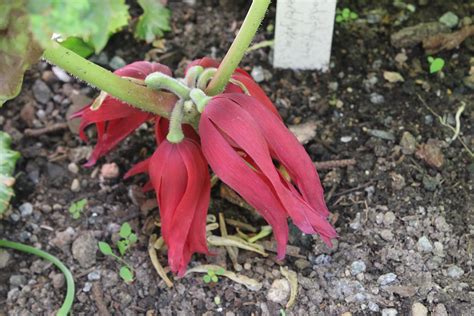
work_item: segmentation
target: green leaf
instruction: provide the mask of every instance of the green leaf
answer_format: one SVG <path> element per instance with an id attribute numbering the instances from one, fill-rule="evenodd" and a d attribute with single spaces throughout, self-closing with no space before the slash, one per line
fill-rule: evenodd
<path id="1" fill-rule="evenodd" d="M 350 14 L 351 12 L 349 8 L 344 8 L 342 11 L 342 16 L 346 21 L 350 16 Z"/>
<path id="2" fill-rule="evenodd" d="M 135 36 L 139 39 L 144 40 L 148 43 L 153 42 L 157 37 L 161 37 L 165 34 L 163 33 L 171 30 L 170 25 L 170 13 L 169 9 L 165 8 L 161 1 L 157 0 L 138 0 L 139 5 L 141 6 L 144 12 L 140 17 L 136 26 L 135 32 Z"/>
<path id="3" fill-rule="evenodd" d="M 220 268 L 216 270 L 215 273 L 217 275 L 223 275 L 225 273 L 225 269 L 224 268 Z"/>
<path id="4" fill-rule="evenodd" d="M 358 14 L 354 12 L 351 12 L 350 14 L 350 18 L 353 20 L 357 20 L 358 18 Z"/>
<path id="5" fill-rule="evenodd" d="M 433 62 L 434 58 L 432 56 L 428 56 L 427 59 L 430 64 Z"/>
<path id="6" fill-rule="evenodd" d="M 119 234 L 121 238 L 126 238 L 132 233 L 132 229 L 129 223 L 127 222 L 126 222 L 121 225 L 121 226 Z"/>
<path id="7" fill-rule="evenodd" d="M 216 305 L 220 305 L 221 304 L 221 300 L 220 295 L 219 297 L 218 295 L 214 297 L 214 302 Z"/>
<path id="8" fill-rule="evenodd" d="M 70 1 L 48 0 L 27 0 L 27 8 L 30 15 L 30 21 L 31 29 L 36 39 L 40 42 L 43 47 L 48 46 L 54 33 L 61 35 L 62 38 L 67 38 L 72 36 L 81 38 L 94 47 L 96 52 L 100 51 L 104 48 L 111 33 L 115 33 L 128 23 L 129 16 L 128 7 L 125 3 L 125 0 L 78 0 Z"/>
<path id="9" fill-rule="evenodd" d="M 64 41 L 60 42 L 61 45 L 73 51 L 82 57 L 86 58 L 93 54 L 94 52 L 94 48 L 90 45 L 85 42 L 80 38 L 76 37 L 69 37 Z"/>
<path id="10" fill-rule="evenodd" d="M 0 107 L 8 100 L 14 98 L 19 94 L 21 87 L 24 73 L 30 66 L 38 61 L 42 53 L 42 49 L 33 38 L 29 30 L 29 22 L 27 13 L 25 10 L 25 2 L 22 0 L 14 1 L 0 1 Z"/>
<path id="11" fill-rule="evenodd" d="M 211 281 L 211 276 L 207 275 L 204 275 L 203 277 L 203 281 L 206 283 L 210 283 Z"/>
<path id="12" fill-rule="evenodd" d="M 81 200 L 74 202 L 71 204 L 68 210 L 74 219 L 78 219 L 79 218 L 81 213 L 84 209 L 87 203 L 87 199 L 81 199 Z"/>
<path id="13" fill-rule="evenodd" d="M 128 244 L 128 240 L 122 239 L 117 242 L 117 247 L 122 257 L 126 252 L 129 246 Z"/>
<path id="14" fill-rule="evenodd" d="M 336 18 L 336 22 L 338 23 L 342 23 L 343 21 L 343 17 L 341 15 L 337 15 Z"/>
<path id="15" fill-rule="evenodd" d="M 128 238 L 129 242 L 132 244 L 136 243 L 138 239 L 136 234 L 132 233 Z"/>
<path id="16" fill-rule="evenodd" d="M 78 212 L 74 212 L 76 213 L 72 213 L 73 220 L 74 219 L 79 219 L 80 217 L 80 213 Z"/>
<path id="17" fill-rule="evenodd" d="M 134 277 L 132 272 L 128 267 L 124 266 L 123 265 L 120 269 L 119 274 L 122 279 L 126 282 L 128 283 L 132 282 Z"/>
<path id="18" fill-rule="evenodd" d="M 101 253 L 108 256 L 109 255 L 113 255 L 113 253 L 112 249 L 108 243 L 104 242 L 98 242 L 98 246 Z"/>
<path id="19" fill-rule="evenodd" d="M 217 281 L 218 283 L 218 277 L 215 275 L 214 274 L 211 278 L 212 282 L 216 283 Z"/>
<path id="20" fill-rule="evenodd" d="M 430 74 L 438 72 L 442 70 L 445 64 L 445 61 L 441 58 L 436 58 L 431 62 L 430 67 Z"/>
<path id="21" fill-rule="evenodd" d="M 15 167 L 17 161 L 20 157 L 20 153 L 16 151 L 10 150 L 11 141 L 11 137 L 6 133 L 0 130 L 0 219 L 3 213 L 8 209 L 10 201 L 14 194 L 13 187 L 16 178 L 12 177 Z"/>

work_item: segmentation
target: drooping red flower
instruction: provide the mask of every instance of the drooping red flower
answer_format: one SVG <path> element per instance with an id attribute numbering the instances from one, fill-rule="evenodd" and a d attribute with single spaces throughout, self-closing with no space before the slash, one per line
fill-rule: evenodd
<path id="1" fill-rule="evenodd" d="M 97 131 L 97 143 L 88 161 L 84 166 L 93 166 L 99 158 L 111 151 L 115 146 L 129 135 L 142 124 L 156 116 L 150 113 L 144 112 L 110 96 L 106 96 L 98 110 L 94 110 L 87 106 L 75 114 L 70 118 L 81 117 L 81 121 L 79 130 L 81 139 L 87 142 L 87 138 L 84 131 L 90 124 L 95 124 Z M 135 62 L 115 71 L 115 74 L 123 77 L 127 77 L 144 80 L 147 75 L 154 72 L 161 72 L 168 75 L 172 75 L 170 69 L 162 64 L 141 61 Z"/>
<path id="2" fill-rule="evenodd" d="M 314 166 L 302 147 L 276 116 L 255 98 L 241 94 L 222 94 L 211 100 L 202 114 L 199 127 L 203 153 L 212 169 L 220 179 L 236 191 L 272 225 L 278 245 L 278 257 L 283 258 L 288 235 L 287 216 L 291 217 L 294 223 L 305 233 L 312 234 L 317 233 L 329 246 L 337 234 L 327 220 L 327 210 L 318 177 Z M 272 158 L 282 163 L 289 171 L 294 183 L 285 180 L 274 165 Z M 313 175 L 312 182 L 304 179 L 303 169 L 295 163 L 300 162 L 307 169 L 306 173 Z M 307 194 L 318 194 L 309 198 Z M 259 109 L 248 111 L 250 107 Z"/>
<path id="3" fill-rule="evenodd" d="M 208 254 L 206 235 L 206 217 L 210 199 L 210 178 L 206 162 L 197 143 L 186 137 L 181 143 L 173 144 L 164 139 L 149 161 L 148 171 L 155 191 L 160 211 L 161 227 L 161 233 L 168 247 L 168 263 L 173 272 L 183 275 L 192 254 L 196 252 Z"/>

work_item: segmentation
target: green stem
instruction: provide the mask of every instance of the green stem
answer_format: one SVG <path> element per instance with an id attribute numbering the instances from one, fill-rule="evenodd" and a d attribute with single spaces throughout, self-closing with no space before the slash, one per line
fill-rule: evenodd
<path id="1" fill-rule="evenodd" d="M 57 314 L 59 316 L 67 316 L 71 308 L 74 300 L 75 290 L 75 286 L 73 277 L 71 273 L 67 267 L 56 257 L 48 253 L 36 248 L 30 246 L 15 242 L 4 240 L 0 240 L 0 247 L 5 247 L 21 251 L 22 252 L 29 253 L 42 258 L 49 261 L 55 265 L 64 275 L 66 280 L 67 288 L 67 292 L 64 300 L 62 305 Z"/>
<path id="2" fill-rule="evenodd" d="M 230 48 L 225 56 L 216 73 L 206 90 L 206 94 L 213 96 L 222 92 L 227 84 L 232 74 L 240 62 L 249 46 L 263 19 L 271 0 L 253 0 L 252 4 L 247 14 L 240 30 Z"/>
<path id="3" fill-rule="evenodd" d="M 170 119 L 169 127 L 169 131 L 167 135 L 167 140 L 171 143 L 179 143 L 184 139 L 184 135 L 182 130 L 183 108 L 184 101 L 181 98 L 176 104 L 172 112 Z"/>
<path id="4" fill-rule="evenodd" d="M 209 102 L 212 98 L 207 96 L 202 90 L 195 88 L 193 89 L 192 89 L 190 93 L 190 97 L 195 104 L 199 113 L 202 113 L 205 107 Z"/>
<path id="5" fill-rule="evenodd" d="M 151 74 L 146 77 L 145 82 L 148 87 L 155 90 L 167 90 L 178 96 L 181 99 L 186 99 L 189 97 L 190 89 L 183 83 L 167 75 L 162 73 L 157 72 Z"/>
<path id="6" fill-rule="evenodd" d="M 142 110 L 156 114 L 168 118 L 177 99 L 171 94 L 163 92 L 157 92 L 126 79 L 122 78 L 99 66 L 85 59 L 68 49 L 53 41 L 51 46 L 45 49 L 43 56 L 47 61 L 62 68 L 76 77 L 108 93 L 114 97 Z"/>

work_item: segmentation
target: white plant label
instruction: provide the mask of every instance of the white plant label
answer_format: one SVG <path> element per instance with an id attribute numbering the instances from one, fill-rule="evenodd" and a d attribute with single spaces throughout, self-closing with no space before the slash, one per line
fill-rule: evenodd
<path id="1" fill-rule="evenodd" d="M 276 24 L 274 50 L 274 67 L 281 68 L 304 69 L 312 69 L 327 70 L 329 66 L 336 5 L 336 0 L 277 0 Z"/>

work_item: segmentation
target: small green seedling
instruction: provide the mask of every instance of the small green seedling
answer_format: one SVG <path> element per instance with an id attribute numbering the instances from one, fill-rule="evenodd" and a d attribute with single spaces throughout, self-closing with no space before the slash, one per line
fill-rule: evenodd
<path id="1" fill-rule="evenodd" d="M 286 313 L 284 309 L 280 309 L 279 312 L 280 312 L 280 316 L 286 316 Z"/>
<path id="2" fill-rule="evenodd" d="M 219 297 L 218 295 L 214 297 L 214 302 L 216 305 L 220 305 L 221 304 L 221 300 L 220 295 Z"/>
<path id="3" fill-rule="evenodd" d="M 112 248 L 108 243 L 104 242 L 99 242 L 98 245 L 99 249 L 104 256 L 109 256 L 115 259 L 116 261 L 121 263 L 122 265 L 120 268 L 119 273 L 120 277 L 127 283 L 131 283 L 133 281 L 134 277 L 133 269 L 125 260 L 118 256 L 113 252 Z M 126 250 L 125 248 L 124 253 Z M 119 250 L 120 252 L 120 247 Z"/>
<path id="4" fill-rule="evenodd" d="M 203 280 L 206 284 L 209 283 L 214 282 L 212 283 L 217 283 L 219 279 L 218 278 L 219 275 L 223 275 L 225 271 L 223 268 L 220 268 L 216 270 L 215 271 L 210 269 L 208 270 L 207 274 L 203 276 Z"/>
<path id="5" fill-rule="evenodd" d="M 120 229 L 119 234 L 121 238 L 117 243 L 117 247 L 120 254 L 121 254 L 122 257 L 130 247 L 131 246 L 137 242 L 137 236 L 134 232 L 133 234 L 130 224 L 128 222 L 124 222 L 126 223 L 123 223 Z"/>
<path id="6" fill-rule="evenodd" d="M 358 19 L 358 17 L 359 17 L 357 13 L 352 11 L 348 8 L 344 8 L 343 10 L 338 9 L 337 11 L 336 18 L 336 22 L 339 23 L 344 23 L 353 21 Z"/>
<path id="7" fill-rule="evenodd" d="M 441 58 L 440 57 L 434 58 L 432 56 L 428 56 L 427 59 L 430 65 L 430 72 L 431 74 L 436 73 L 442 70 L 445 64 L 445 61 Z"/>
<path id="8" fill-rule="evenodd" d="M 78 219 L 85 208 L 85 207 L 87 203 L 87 199 L 84 198 L 71 204 L 68 210 L 71 215 L 74 219 Z"/>

